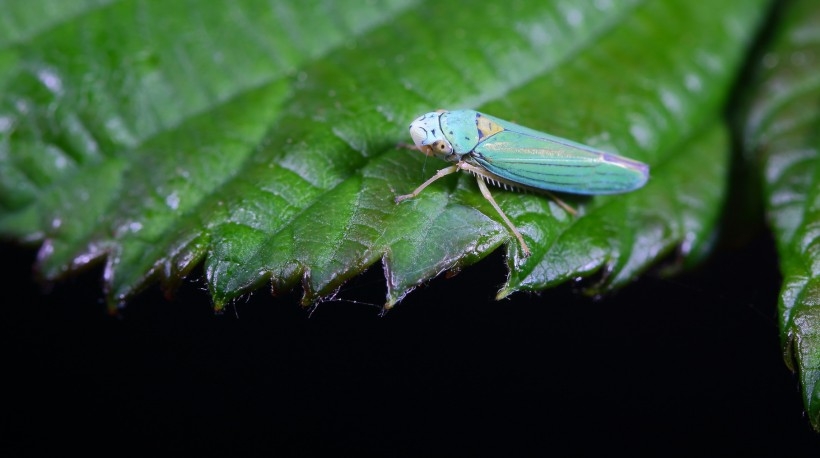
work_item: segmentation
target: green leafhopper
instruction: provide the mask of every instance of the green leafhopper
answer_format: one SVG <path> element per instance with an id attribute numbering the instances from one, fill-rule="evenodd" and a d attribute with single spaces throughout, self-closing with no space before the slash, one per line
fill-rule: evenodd
<path id="1" fill-rule="evenodd" d="M 415 197 L 425 188 L 441 177 L 463 170 L 473 174 L 484 197 L 489 201 L 518 240 L 525 256 L 529 256 L 530 251 L 521 234 L 495 201 L 485 183 L 489 183 L 509 189 L 521 189 L 551 194 L 551 191 L 587 195 L 613 194 L 632 191 L 643 186 L 648 181 L 649 167 L 644 163 L 541 132 L 472 110 L 438 111 L 425 114 L 413 121 L 408 129 L 415 145 L 422 153 L 454 164 L 439 171 L 409 194 L 395 197 L 396 203 Z M 576 212 L 556 197 L 551 196 L 571 214 Z"/>

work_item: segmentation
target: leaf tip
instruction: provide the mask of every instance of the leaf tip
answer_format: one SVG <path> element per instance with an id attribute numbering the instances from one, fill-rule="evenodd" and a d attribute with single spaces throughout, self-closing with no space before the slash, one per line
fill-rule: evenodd
<path id="1" fill-rule="evenodd" d="M 495 297 L 496 300 L 501 300 L 506 298 L 514 292 L 515 292 L 515 290 L 509 287 L 505 287 L 498 291 L 498 292 Z"/>

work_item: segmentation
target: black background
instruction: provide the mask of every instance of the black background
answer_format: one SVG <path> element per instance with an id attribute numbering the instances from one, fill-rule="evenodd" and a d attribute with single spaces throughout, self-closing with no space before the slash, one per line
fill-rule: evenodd
<path id="1" fill-rule="evenodd" d="M 3 276 L 4 447 L 16 456 L 51 450 L 95 452 L 206 452 L 230 455 L 308 456 L 319 453 L 354 453 L 358 456 L 513 455 L 559 452 L 590 454 L 643 451 L 658 454 L 809 456 L 820 452 L 820 434 L 813 432 L 804 413 L 797 378 L 783 363 L 776 321 L 776 304 L 779 280 L 771 241 L 763 236 L 740 250 L 721 249 L 698 270 L 666 280 L 651 274 L 616 293 L 594 301 L 567 285 L 537 295 L 520 293 L 501 301 L 492 300 L 505 275 L 501 251 L 450 279 L 439 278 L 413 292 L 384 318 L 376 306 L 343 301 L 322 303 L 313 313 L 298 305 L 299 292 L 276 298 L 261 289 L 220 316 L 213 313 L 198 271 L 168 301 L 156 286 L 135 297 L 118 318 L 107 314 L 101 299 L 101 268 L 61 281 L 46 291 L 33 276 L 34 250 L 7 243 L 0 245 L 5 266 L 24 266 Z M 385 293 L 380 265 L 344 287 L 339 297 L 378 304 Z"/>

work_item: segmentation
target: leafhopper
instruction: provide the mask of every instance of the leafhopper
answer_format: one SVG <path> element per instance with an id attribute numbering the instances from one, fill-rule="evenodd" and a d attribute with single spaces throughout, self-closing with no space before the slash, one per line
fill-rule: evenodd
<path id="1" fill-rule="evenodd" d="M 614 194 L 632 191 L 641 187 L 648 181 L 649 167 L 644 163 L 522 126 L 472 110 L 439 111 L 425 114 L 413 121 L 409 128 L 411 137 L 416 147 L 423 153 L 454 164 L 440 170 L 411 193 L 395 197 L 396 203 L 416 197 L 430 184 L 447 175 L 463 170 L 473 174 L 483 195 L 491 204 L 518 240 L 525 256 L 530 256 L 530 251 L 520 232 L 495 201 L 487 187 L 487 183 L 513 190 L 519 189 L 545 193 L 557 192 L 586 195 Z M 557 202 L 569 212 L 575 214 L 574 210 L 553 195 Z"/>

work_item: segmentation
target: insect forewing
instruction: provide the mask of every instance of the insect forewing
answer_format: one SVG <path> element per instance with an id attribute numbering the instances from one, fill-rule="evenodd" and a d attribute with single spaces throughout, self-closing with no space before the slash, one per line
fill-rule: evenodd
<path id="1" fill-rule="evenodd" d="M 480 141 L 473 151 L 471 162 L 508 181 L 536 189 L 581 194 L 607 194 L 631 191 L 644 185 L 648 178 L 648 165 L 617 155 L 596 150 L 590 147 L 482 114 L 504 129 Z"/>

